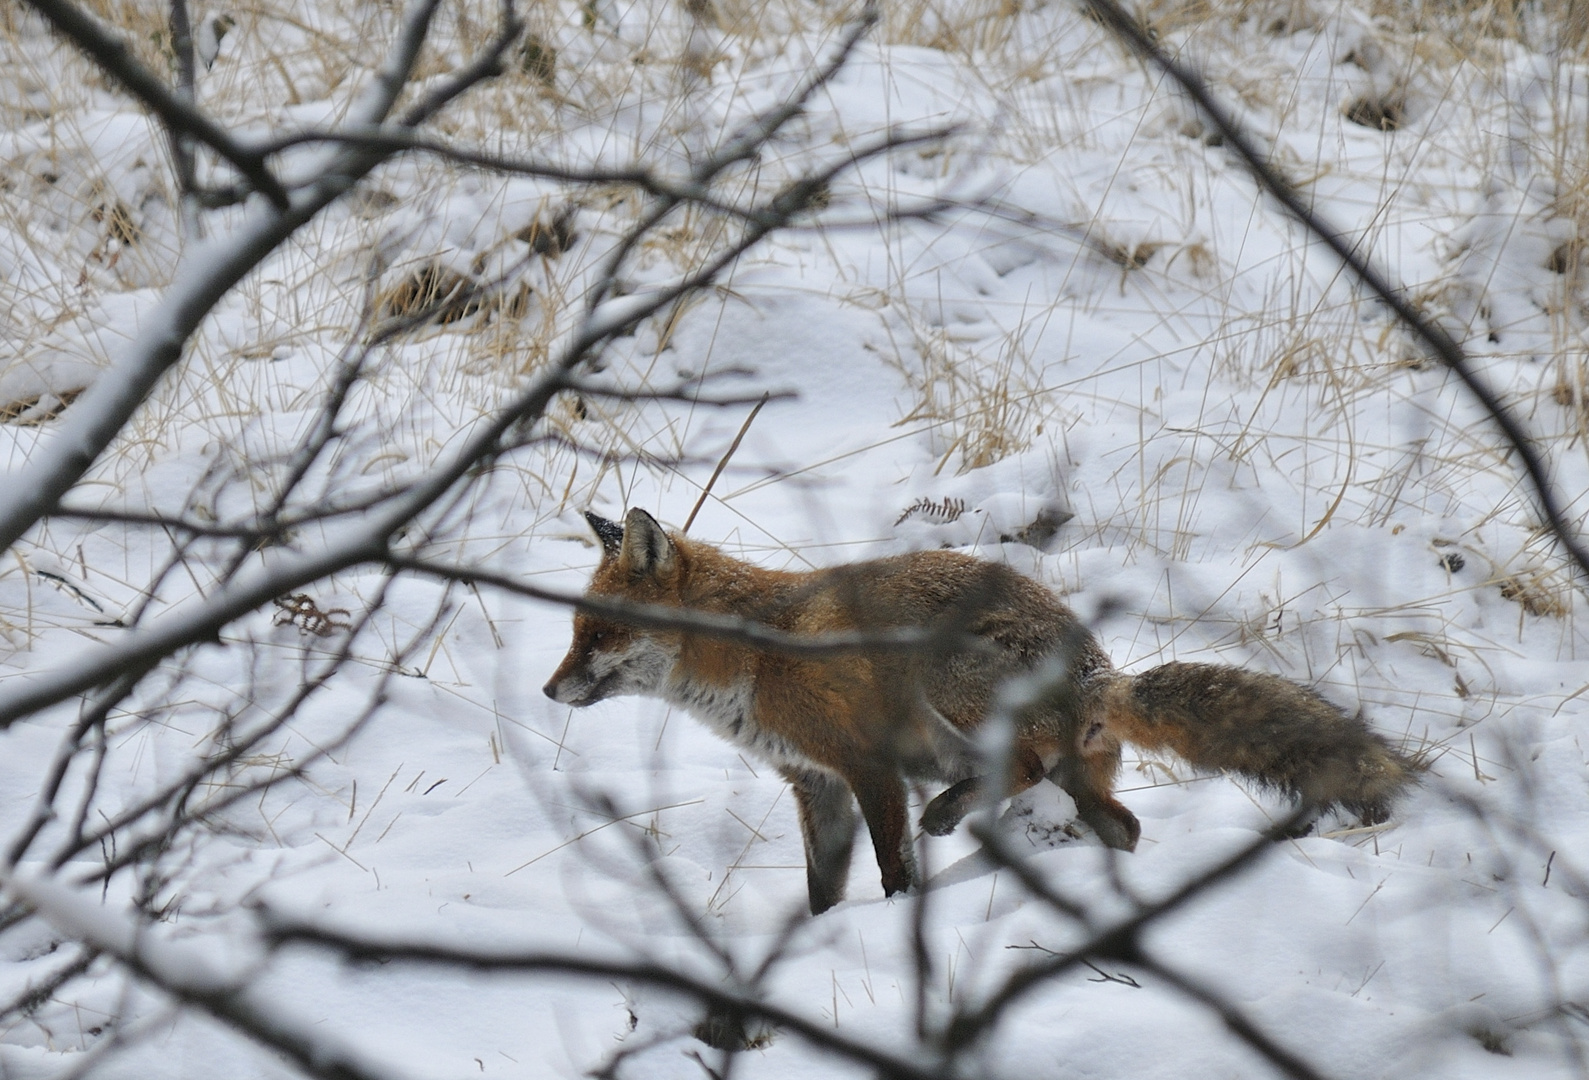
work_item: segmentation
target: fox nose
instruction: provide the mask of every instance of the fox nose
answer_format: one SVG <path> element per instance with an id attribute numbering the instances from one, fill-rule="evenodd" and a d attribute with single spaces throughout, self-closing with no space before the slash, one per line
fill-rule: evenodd
<path id="1" fill-rule="evenodd" d="M 543 693 L 549 698 L 556 700 L 557 682 L 555 679 L 546 683 L 543 687 Z"/>

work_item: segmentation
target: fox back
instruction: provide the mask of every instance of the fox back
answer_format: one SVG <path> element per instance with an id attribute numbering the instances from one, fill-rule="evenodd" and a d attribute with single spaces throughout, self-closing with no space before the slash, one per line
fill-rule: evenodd
<path id="1" fill-rule="evenodd" d="M 984 720 L 999 684 L 1067 647 L 1074 649 L 1070 695 L 1079 701 L 1110 668 L 1107 658 L 1070 611 L 1044 587 L 1006 567 L 949 551 L 926 551 L 799 574 L 763 569 L 726 555 L 712 546 L 664 533 L 644 511 L 631 511 L 625 527 L 591 516 L 604 550 L 588 590 L 588 595 L 731 616 L 796 635 L 912 628 L 943 631 L 948 646 L 928 644 L 918 651 L 859 650 L 817 658 L 793 656 L 681 629 L 645 629 L 584 613 L 575 614 L 572 646 L 544 688 L 550 698 L 579 707 L 625 693 L 659 696 L 690 710 L 720 733 L 772 761 L 835 768 L 852 753 L 894 755 L 913 776 L 953 778 L 964 773 L 953 752 L 940 762 L 937 754 L 962 748 L 952 733 L 972 731 Z M 1031 719 L 1056 739 L 1074 733 L 1076 721 L 1035 715 Z M 962 647 L 968 637 L 982 647 Z"/>

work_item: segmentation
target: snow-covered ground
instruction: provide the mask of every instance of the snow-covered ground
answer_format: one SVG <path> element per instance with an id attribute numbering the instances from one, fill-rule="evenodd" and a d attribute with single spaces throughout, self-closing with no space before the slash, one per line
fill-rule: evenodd
<path id="1" fill-rule="evenodd" d="M 689 531 L 757 564 L 794 569 L 940 545 L 1007 562 L 1062 592 L 1127 671 L 1181 658 L 1245 665 L 1314 685 L 1431 764 L 1425 781 L 1381 830 L 1330 820 L 1153 927 L 1151 952 L 1217 990 L 1327 1077 L 1579 1075 L 1589 996 L 1589 756 L 1577 727 L 1589 713 L 1585 594 L 1544 531 L 1517 462 L 1468 395 L 1271 202 L 1182 100 L 1072 5 L 898 5 L 743 182 L 765 188 L 893 128 L 959 127 L 946 142 L 892 151 L 838 177 L 817 222 L 762 242 L 712 287 L 606 350 L 604 378 L 632 387 L 695 380 L 746 405 L 561 401 L 546 424 L 559 438 L 509 454 L 430 524 L 437 554 L 544 585 L 578 590 L 598 556 L 580 514 L 643 507 L 679 528 L 761 391 L 773 391 Z M 85 827 L 106 821 L 282 708 L 344 648 L 348 659 L 226 783 L 283 779 L 216 814 L 103 893 L 115 912 L 143 893 L 166 915 L 155 932 L 235 963 L 254 938 L 256 909 L 388 937 L 609 958 L 643 954 L 714 976 L 720 971 L 658 882 L 747 970 L 782 946 L 768 994 L 849 1038 L 909 1055 L 916 1041 L 914 898 L 885 901 L 863 836 L 844 904 L 780 937 L 807 900 L 794 802 L 776 773 L 658 702 L 623 698 L 575 712 L 539 692 L 567 644 L 568 612 L 494 591 L 353 570 L 307 589 L 317 607 L 359 634 L 264 609 L 158 669 L 110 719 Z M 1291 1 L 1158 10 L 1161 39 L 1199 67 L 1320 210 L 1452 330 L 1546 452 L 1571 518 L 1583 518 L 1589 473 L 1580 229 L 1589 224 L 1589 63 L 1538 25 L 1439 6 L 1446 21 L 1373 5 Z M 310 474 L 301 502 L 356 499 L 420 474 L 540 365 L 641 199 L 611 187 L 578 192 L 570 251 L 538 258 L 514 234 L 570 205 L 570 188 L 411 158 L 383 168 L 234 289 L 73 501 L 227 523 L 256 511 L 309 427 L 367 303 L 428 264 L 529 284 L 529 300 L 406 336 L 373 354 L 335 451 Z M 13 7 L 0 61 L 0 397 L 45 412 L 118 358 L 184 254 L 165 141 L 149 121 Z M 843 29 L 841 6 L 595 2 L 534 7 L 529 26 L 557 55 L 552 85 L 518 67 L 442 118 L 447 137 L 538 160 L 680 170 L 790 89 Z M 657 990 L 616 982 L 343 963 L 289 947 L 258 973 L 262 993 L 390 1076 L 580 1076 L 622 1053 L 621 1076 L 705 1076 L 691 1008 Z M 109 623 L 193 604 L 227 565 L 219 541 L 177 545 L 161 529 L 56 518 L 30 533 L 0 571 L 5 683 L 70 666 L 128 632 Z M 1111 858 L 1045 784 L 1005 818 L 1034 867 L 1101 914 L 1167 893 L 1250 840 L 1284 806 L 1236 781 L 1129 754 L 1120 796 L 1144 823 L 1138 852 Z M 1084 971 L 1050 982 L 1013 1009 L 978 1057 L 986 1076 L 1260 1076 L 1270 1070 L 1208 1010 L 1147 974 L 1134 987 Z M 94 1063 L 94 1076 L 277 1076 L 289 1065 L 100 962 L 0 1028 L 3 1075 L 54 1076 L 119 1029 L 127 1040 Z M 389 4 L 345 2 L 240 8 L 198 93 L 227 122 L 255 131 L 334 120 L 380 56 L 397 17 Z M 966 834 L 920 842 L 930 872 L 925 1009 L 938 1018 L 1081 932 L 985 863 Z M 74 705 L 22 721 L 0 734 L 0 838 L 28 820 Z M 0 1004 L 76 956 L 59 931 L 31 919 L 0 935 Z M 635 289 L 686 269 L 722 238 L 696 214 L 646 243 L 627 282 Z M 742 1076 L 866 1075 L 777 1032 L 734 1064 Z M 426 78 L 455 68 L 490 29 L 494 6 L 445 9 Z M 17 472 L 60 421 L 0 424 L 0 452 Z M 1044 549 L 1006 539 L 1054 508 L 1074 514 Z M 109 0 L 98 6 L 145 43 L 164 18 Z M 942 197 L 954 208 L 878 227 L 883 212 Z M 47 824 L 24 867 L 39 867 L 75 826 Z M 67 863 L 84 880 L 113 853 L 108 841 Z M 86 753 L 59 805 L 82 801 Z M 242 209 L 207 219 L 224 236 Z"/>

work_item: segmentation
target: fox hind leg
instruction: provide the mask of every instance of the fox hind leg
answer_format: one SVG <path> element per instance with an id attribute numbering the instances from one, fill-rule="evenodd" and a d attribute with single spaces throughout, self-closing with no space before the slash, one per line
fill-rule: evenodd
<path id="1" fill-rule="evenodd" d="M 1116 744 L 1112 749 L 1093 753 L 1064 756 L 1047 776 L 1071 795 L 1077 806 L 1078 817 L 1109 847 L 1127 851 L 1135 850 L 1142 829 L 1135 815 L 1113 797 L 1113 782 L 1120 766 L 1120 747 Z"/>
<path id="2" fill-rule="evenodd" d="M 985 781 L 983 777 L 973 776 L 955 784 L 930 801 L 921 818 L 922 829 L 931 835 L 942 836 L 951 833 L 982 797 Z M 1044 778 L 1045 771 L 1040 757 L 1030 745 L 1018 745 L 1013 755 L 1010 780 L 1005 792 L 1006 796 L 1018 795 Z"/>
<path id="3" fill-rule="evenodd" d="M 820 914 L 841 901 L 844 897 L 851 860 L 856 824 L 855 800 L 848 785 L 837 776 L 817 771 L 798 771 L 785 774 L 795 793 L 806 857 L 809 906 L 813 915 Z"/>

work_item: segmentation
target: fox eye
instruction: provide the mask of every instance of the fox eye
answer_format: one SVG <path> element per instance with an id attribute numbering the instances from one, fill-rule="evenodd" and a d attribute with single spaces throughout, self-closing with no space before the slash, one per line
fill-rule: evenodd
<path id="1" fill-rule="evenodd" d="M 594 630 L 589 638 L 592 645 L 598 644 L 602 642 L 606 636 L 606 632 L 602 630 Z"/>

